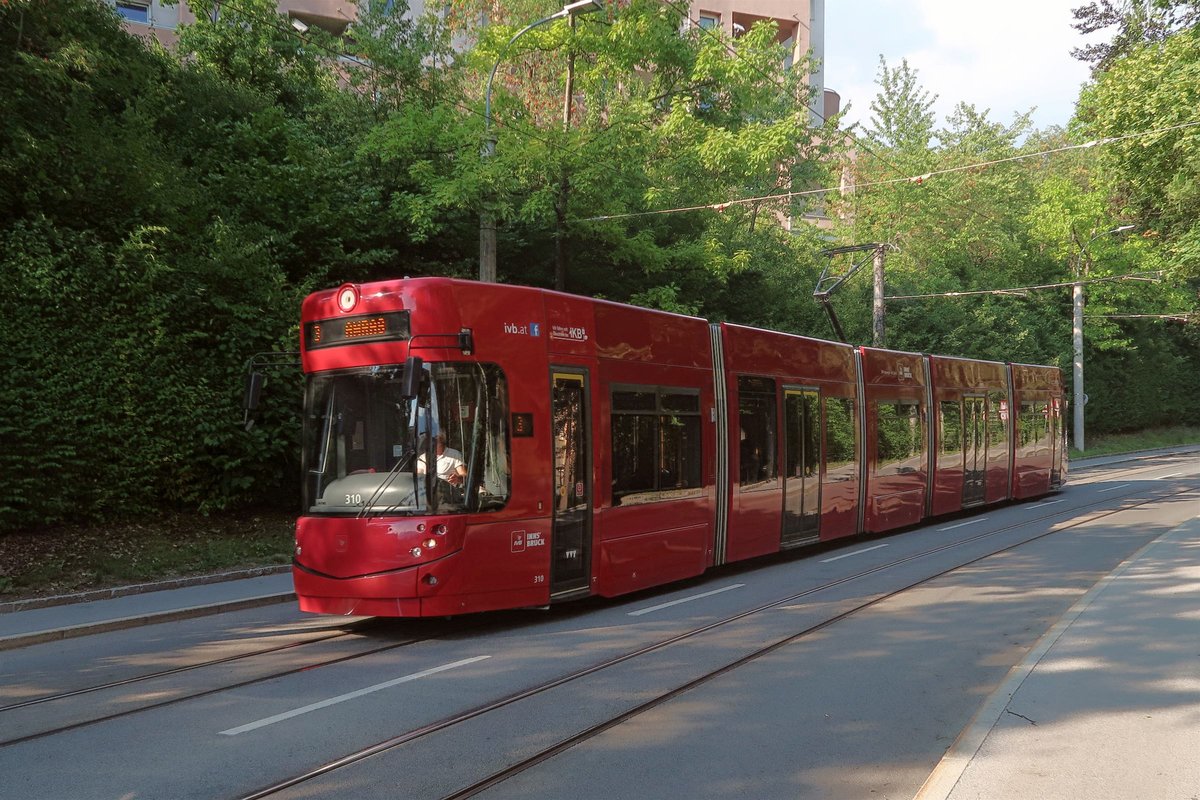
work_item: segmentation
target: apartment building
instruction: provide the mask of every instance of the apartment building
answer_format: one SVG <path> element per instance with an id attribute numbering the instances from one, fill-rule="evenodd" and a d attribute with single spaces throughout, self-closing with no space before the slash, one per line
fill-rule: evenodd
<path id="1" fill-rule="evenodd" d="M 814 125 L 820 125 L 827 116 L 824 79 L 824 0 L 691 0 L 691 18 L 703 28 L 723 30 L 726 35 L 735 38 L 758 22 L 765 20 L 775 21 L 778 29 L 778 41 L 788 49 L 787 66 L 800 60 L 811 50 L 818 67 L 811 80 L 816 90 L 816 97 L 811 108 Z M 834 103 L 833 113 L 836 113 L 837 95 L 829 99 Z"/>
<path id="2" fill-rule="evenodd" d="M 798 61 L 811 49 L 819 65 L 824 55 L 824 0 L 690 0 L 690 18 L 702 27 L 722 30 L 733 38 L 760 20 L 774 20 L 779 27 L 778 38 L 788 49 L 787 63 Z M 195 16 L 185 0 L 172 4 L 157 0 L 107 0 L 124 19 L 127 28 L 132 34 L 156 39 L 166 45 L 174 43 L 178 26 L 195 21 Z M 303 26 L 316 26 L 340 35 L 355 18 L 356 4 L 348 0 L 278 0 L 279 11 Z M 812 78 L 819 98 L 812 108 L 817 125 L 825 115 L 823 66 Z M 425 12 L 426 0 L 409 0 L 410 13 L 417 16 Z M 226 0 L 232 6 L 239 0 Z"/>
<path id="3" fill-rule="evenodd" d="M 156 40 L 169 47 L 178 39 L 176 31 L 179 26 L 195 21 L 196 16 L 185 0 L 170 5 L 160 0 L 107 0 L 124 20 L 125 27 L 132 34 Z M 280 13 L 287 15 L 298 27 L 317 26 L 340 36 L 353 20 L 356 12 L 356 4 L 347 0 L 281 0 L 277 3 Z M 415 15 L 423 13 L 425 5 L 424 0 L 411 0 L 410 7 Z M 228 0 L 229 5 L 236 6 L 239 0 Z"/>

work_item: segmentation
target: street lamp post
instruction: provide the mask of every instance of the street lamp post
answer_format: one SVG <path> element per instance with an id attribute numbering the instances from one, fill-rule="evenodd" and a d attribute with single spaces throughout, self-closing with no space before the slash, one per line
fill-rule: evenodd
<path id="1" fill-rule="evenodd" d="M 485 163 L 495 155 L 496 139 L 491 130 L 492 117 L 491 108 L 492 88 L 495 76 L 502 61 L 511 46 L 524 34 L 542 25 L 558 19 L 573 19 L 577 16 L 602 10 L 604 6 L 597 0 L 580 0 L 565 5 L 557 12 L 526 26 L 512 36 L 500 52 L 488 78 L 485 94 L 485 123 L 484 146 L 481 154 Z M 480 219 L 480 266 L 479 281 L 484 282 L 495 282 L 497 275 L 496 263 L 497 259 L 496 224 L 494 212 L 485 204 Z"/>
<path id="2" fill-rule="evenodd" d="M 1091 257 L 1086 248 L 1095 240 L 1104 236 L 1133 230 L 1134 225 L 1124 225 L 1116 228 L 1093 235 L 1086 243 L 1079 244 L 1080 251 L 1076 259 L 1075 280 L 1072 288 L 1073 306 L 1073 348 L 1074 352 L 1073 369 L 1074 402 L 1073 416 L 1074 446 L 1080 452 L 1085 451 L 1084 407 L 1086 400 L 1083 385 L 1083 313 L 1084 305 L 1083 282 L 1085 275 L 1085 259 Z"/>

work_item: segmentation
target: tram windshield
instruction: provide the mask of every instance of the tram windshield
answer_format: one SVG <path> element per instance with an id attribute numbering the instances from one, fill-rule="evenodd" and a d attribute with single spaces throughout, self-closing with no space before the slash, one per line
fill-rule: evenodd
<path id="1" fill-rule="evenodd" d="M 507 423 L 508 393 L 503 371 L 495 364 L 437 363 L 423 365 L 418 397 L 404 397 L 404 365 L 391 365 L 309 375 L 305 404 L 303 463 L 305 474 L 303 503 L 307 514 L 372 516 L 446 514 L 496 510 L 506 505 L 511 487 Z"/>

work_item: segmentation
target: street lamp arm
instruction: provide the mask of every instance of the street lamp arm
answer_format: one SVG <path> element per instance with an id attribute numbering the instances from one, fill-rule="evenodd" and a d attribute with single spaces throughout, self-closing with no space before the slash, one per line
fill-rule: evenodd
<path id="1" fill-rule="evenodd" d="M 1126 232 L 1134 229 L 1136 226 L 1132 224 L 1126 224 L 1103 232 L 1097 233 L 1088 240 L 1087 244 L 1089 245 L 1095 240 L 1104 236 Z"/>
<path id="2" fill-rule="evenodd" d="M 485 92 L 485 121 L 484 144 L 481 156 L 485 160 L 494 157 L 496 140 L 491 131 L 492 123 L 491 100 L 494 79 L 501 63 L 514 43 L 522 36 L 533 29 L 557 19 L 568 18 L 572 19 L 579 15 L 603 10 L 603 5 L 597 0 L 577 0 L 563 6 L 560 10 L 549 16 L 527 25 L 511 37 L 501 50 L 489 74 Z M 480 282 L 492 282 L 496 281 L 496 225 L 494 211 L 485 204 L 480 216 Z"/>
<path id="3" fill-rule="evenodd" d="M 490 72 L 485 91 L 485 136 L 490 134 L 492 117 L 491 112 L 491 98 L 494 79 L 500 65 L 512 45 L 522 36 L 533 29 L 558 19 L 570 18 L 603 10 L 604 6 L 597 0 L 577 0 L 563 6 L 560 10 L 551 15 L 527 25 L 511 37 L 501 50 Z"/>
<path id="4" fill-rule="evenodd" d="M 500 65 L 507 54 L 509 49 L 521 36 L 538 27 L 568 15 L 563 9 L 554 14 L 527 25 L 511 37 L 501 50 L 490 72 L 485 91 L 485 135 L 490 134 L 492 118 L 491 109 L 491 101 L 493 82 Z"/>

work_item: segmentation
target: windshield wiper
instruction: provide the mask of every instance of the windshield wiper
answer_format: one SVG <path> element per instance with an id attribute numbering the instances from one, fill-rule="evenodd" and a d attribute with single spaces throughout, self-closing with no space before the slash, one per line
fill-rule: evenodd
<path id="1" fill-rule="evenodd" d="M 392 484 L 405 468 L 413 459 L 413 451 L 406 456 L 397 461 L 388 472 L 381 483 L 364 504 L 357 516 L 361 518 L 371 516 L 375 503 Z M 397 508 L 404 507 L 405 503 L 394 503 L 375 513 L 376 516 L 382 516 Z M 414 475 L 413 493 L 414 504 L 417 499 L 416 483 Z"/>

